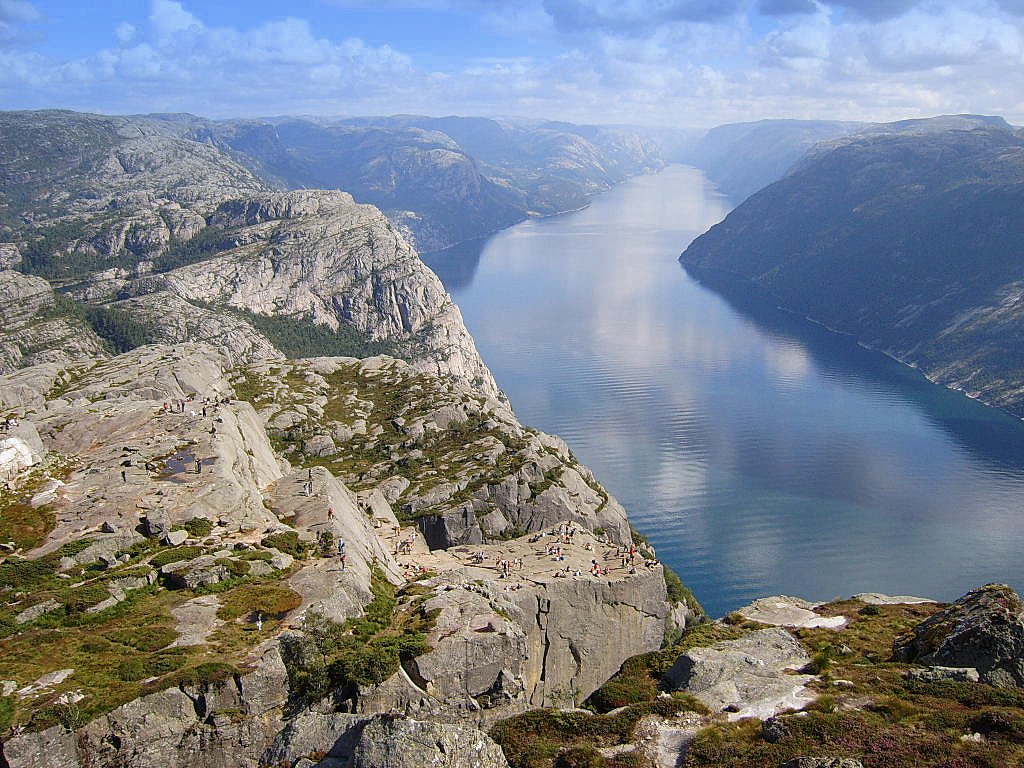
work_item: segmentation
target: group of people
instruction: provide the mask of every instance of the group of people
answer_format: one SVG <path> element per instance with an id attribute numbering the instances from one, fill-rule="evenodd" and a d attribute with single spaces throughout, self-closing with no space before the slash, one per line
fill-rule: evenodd
<path id="1" fill-rule="evenodd" d="M 500 573 L 499 578 L 510 578 L 512 569 L 514 568 L 521 571 L 523 567 L 523 559 L 518 557 L 511 560 L 507 559 L 503 559 L 499 556 L 497 559 L 497 566 Z"/>

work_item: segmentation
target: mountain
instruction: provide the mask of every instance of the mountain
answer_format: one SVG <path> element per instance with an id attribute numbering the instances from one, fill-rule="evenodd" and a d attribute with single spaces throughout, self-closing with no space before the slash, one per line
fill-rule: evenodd
<path id="1" fill-rule="evenodd" d="M 41 342 L 82 328 L 86 340 L 102 330 L 114 352 L 146 342 L 216 341 L 235 363 L 266 356 L 272 350 L 366 355 L 389 350 L 425 370 L 449 374 L 495 397 L 500 393 L 441 283 L 382 214 L 341 191 L 275 191 L 216 145 L 188 136 L 193 117 L 112 117 L 52 111 L 0 113 L 0 233 L 2 266 L 48 281 L 48 285 L 9 275 L 4 281 L 12 297 L 32 295 L 38 308 L 0 331 L 0 363 L 8 370 L 52 358 L 55 346 Z M 78 356 L 70 347 L 64 358 Z"/>
<path id="2" fill-rule="evenodd" d="M 6 768 L 108 768 L 157 765 L 184 768 L 255 768 L 268 765 L 373 768 L 439 765 L 509 768 L 503 751 L 481 729 L 539 707 L 574 706 L 594 692 L 631 656 L 654 652 L 702 616 L 699 606 L 629 524 L 624 509 L 560 439 L 521 425 L 478 354 L 453 301 L 382 212 L 337 189 L 273 189 L 187 116 L 117 117 L 50 111 L 0 114 L 0 475 L 0 761 Z M 288 170 L 286 158 L 271 156 L 278 129 L 239 122 L 231 140 L 265 157 L 264 169 Z M 422 141 L 458 155 L 451 139 L 415 128 Z"/>
<path id="3" fill-rule="evenodd" d="M 312 188 L 343 189 L 359 200 L 379 207 L 410 242 L 423 251 L 436 251 L 467 240 L 478 239 L 533 215 L 548 215 L 585 206 L 591 197 L 634 175 L 657 169 L 665 165 L 655 142 L 632 130 L 536 121 L 493 120 L 484 118 L 403 116 L 357 118 L 339 121 L 280 118 L 272 121 L 207 121 L 187 115 L 152 116 L 183 136 L 217 146 L 273 186 L 283 189 Z"/>
<path id="4" fill-rule="evenodd" d="M 816 143 L 848 135 L 868 127 L 865 123 L 833 121 L 802 120 L 763 120 L 755 122 L 722 125 L 711 129 L 692 146 L 681 151 L 679 159 L 703 170 L 711 181 L 734 203 L 739 203 L 760 189 L 785 176 L 792 166 Z"/>
<path id="5" fill-rule="evenodd" d="M 1024 302 L 1024 219 L 1019 214 L 1024 204 L 1024 133 L 996 117 L 957 116 L 890 124 L 816 146 L 788 176 L 751 196 L 717 225 L 692 243 L 679 259 L 689 271 L 719 284 L 752 283 L 774 296 L 783 307 L 835 328 L 922 370 L 929 378 L 1024 416 Z"/>

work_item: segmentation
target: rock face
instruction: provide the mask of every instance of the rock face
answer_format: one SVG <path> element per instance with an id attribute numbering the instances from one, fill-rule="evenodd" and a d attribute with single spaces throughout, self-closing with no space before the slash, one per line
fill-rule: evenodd
<path id="1" fill-rule="evenodd" d="M 1024 605 L 1016 592 L 1006 585 L 989 584 L 965 595 L 948 607 L 916 626 L 909 634 L 897 639 L 894 644 L 894 655 L 898 660 L 928 665 L 975 668 L 982 682 L 1001 687 L 1024 687 Z"/>
<path id="2" fill-rule="evenodd" d="M 125 290 L 143 294 L 160 289 L 193 301 L 238 308 L 259 315 L 297 318 L 336 330 L 342 326 L 356 329 L 372 339 L 404 345 L 412 361 L 421 369 L 454 377 L 496 398 L 499 390 L 479 357 L 458 310 L 438 280 L 375 207 L 355 204 L 348 193 L 322 191 L 300 191 L 272 194 L 223 204 L 211 218 L 211 226 L 231 231 L 236 247 L 224 249 L 208 260 L 138 282 Z"/>
<path id="3" fill-rule="evenodd" d="M 44 279 L 4 269 L 0 271 L 0 307 L 4 307 L 4 327 L 0 329 L 0 374 L 9 373 L 19 368 L 49 362 L 65 365 L 105 356 L 103 344 L 92 329 L 79 318 L 62 317 L 56 306 L 57 299 L 49 283 Z"/>
<path id="4" fill-rule="evenodd" d="M 767 629 L 754 632 L 740 639 L 722 642 L 706 648 L 695 648 L 683 654 L 666 674 L 665 680 L 674 689 L 692 693 L 715 712 L 728 708 L 730 720 L 748 717 L 768 718 L 785 708 L 801 708 L 816 697 L 804 689 L 811 676 L 788 674 L 810 662 L 810 657 L 792 635 L 781 629 Z"/>
<path id="5" fill-rule="evenodd" d="M 218 341 L 233 363 L 273 357 L 275 344 L 246 317 L 224 312 L 223 308 L 294 321 L 274 337 L 282 344 L 294 338 L 294 325 L 313 323 L 358 337 L 357 341 L 386 342 L 424 370 L 450 375 L 496 398 L 500 394 L 463 324 L 458 310 L 435 276 L 377 209 L 356 205 L 346 193 L 305 191 L 276 193 L 220 149 L 192 138 L 174 121 L 47 112 L 0 115 L 0 157 L 14 182 L 0 192 L 11 218 L 32 222 L 10 233 L 24 256 L 17 268 L 41 277 L 0 278 L 0 293 L 21 295 L 32 328 L 27 337 L 0 337 L 0 372 L 39 362 L 100 356 L 102 347 L 82 318 L 109 335 L 118 348 L 144 341 Z M 105 317 L 101 323 L 64 305 L 55 307 L 46 281 L 74 279 L 74 297 Z M 44 323 L 40 308 L 56 316 Z"/>
<path id="6" fill-rule="evenodd" d="M 5 740 L 2 746 L 3 757 L 11 768 L 84 768 L 88 766 L 121 766 L 136 768 L 158 765 L 174 768 L 220 768 L 224 766 L 256 768 L 262 745 L 269 742 L 282 725 L 282 711 L 287 691 L 287 675 L 275 649 L 262 656 L 255 672 L 218 682 L 170 689 L 139 698 L 97 719 L 75 732 L 58 725 L 43 731 L 21 735 Z"/>
<path id="7" fill-rule="evenodd" d="M 366 725 L 354 750 L 351 764 L 352 768 L 420 768 L 424 766 L 437 766 L 441 768 L 507 768 L 508 764 L 500 747 L 485 734 L 473 728 L 397 718 L 377 717 Z"/>
<path id="8" fill-rule="evenodd" d="M 441 549 L 543 530 L 569 519 L 590 530 L 601 529 L 611 542 L 626 545 L 631 535 L 624 510 L 559 438 L 522 427 L 505 403 L 479 394 L 464 384 L 422 374 L 402 361 L 382 356 L 359 361 L 349 358 L 318 358 L 298 363 L 271 363 L 249 366 L 234 381 L 251 401 L 289 461 L 298 464 L 308 461 L 330 469 L 355 491 L 387 498 L 406 520 L 415 521 L 431 549 Z"/>
<path id="9" fill-rule="evenodd" d="M 784 178 L 754 194 L 688 247 L 680 260 L 701 279 L 728 292 L 731 286 L 755 284 L 784 308 L 856 337 L 862 342 L 922 370 L 930 379 L 1017 414 L 1024 415 L 1024 378 L 1016 353 L 1024 316 L 1020 299 L 1024 273 L 1019 259 L 1022 221 L 1003 212 L 1016 209 L 1024 182 L 1024 134 L 998 117 L 961 115 L 880 125 L 849 137 L 819 144 Z"/>

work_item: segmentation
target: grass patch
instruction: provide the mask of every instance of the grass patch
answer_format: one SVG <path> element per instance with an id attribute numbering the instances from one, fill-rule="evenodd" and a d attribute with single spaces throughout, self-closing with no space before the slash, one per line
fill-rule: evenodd
<path id="1" fill-rule="evenodd" d="M 213 529 L 213 522 L 204 517 L 193 517 L 180 526 L 175 526 L 173 530 L 185 530 L 193 538 L 203 538 L 210 535 Z"/>
<path id="2" fill-rule="evenodd" d="M 624 764 L 601 757 L 595 747 L 609 747 L 630 742 L 637 723 L 644 715 L 654 714 L 666 717 L 692 709 L 693 702 L 686 699 L 664 698 L 657 700 L 635 704 L 613 715 L 590 714 L 578 711 L 534 710 L 497 723 L 490 731 L 490 735 L 502 748 L 511 768 L 555 768 L 559 766 L 595 766 L 615 768 Z"/>
<path id="3" fill-rule="evenodd" d="M 300 595 L 288 587 L 272 583 L 244 585 L 225 594 L 221 599 L 221 605 L 217 612 L 217 617 L 226 621 L 233 621 L 243 616 L 251 616 L 259 612 L 268 618 L 272 617 L 280 618 L 301 605 L 302 599 Z"/>

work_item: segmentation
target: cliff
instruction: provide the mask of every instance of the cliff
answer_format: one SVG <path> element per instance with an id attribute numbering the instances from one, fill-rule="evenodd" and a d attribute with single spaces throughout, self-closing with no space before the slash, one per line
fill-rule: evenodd
<path id="1" fill-rule="evenodd" d="M 0 538 L 11 540 L 0 564 L 0 588 L 8 597 L 0 621 L 0 679 L 4 680 L 4 758 L 8 766 L 257 766 L 278 755 L 334 754 L 338 765 L 380 765 L 372 750 L 393 736 L 360 739 L 381 712 L 421 721 L 464 724 L 443 738 L 477 738 L 473 729 L 535 706 L 578 702 L 595 690 L 628 656 L 656 649 L 689 613 L 671 610 L 661 566 L 652 560 L 623 567 L 620 556 L 631 535 L 623 511 L 557 439 L 523 428 L 501 401 L 393 358 L 273 359 L 238 367 L 216 347 L 192 343 L 144 346 L 106 359 L 32 366 L 0 378 L 0 412 L 19 418 L 18 429 L 35 447 L 8 467 L 13 486 L 0 503 Z M 425 540 L 424 534 L 462 504 L 469 526 L 459 538 Z M 607 575 L 590 572 L 593 558 L 609 569 Z"/>
<path id="2" fill-rule="evenodd" d="M 217 340 L 234 362 L 275 357 L 280 346 L 293 355 L 296 336 L 315 348 L 362 354 L 383 349 L 400 354 L 422 368 L 452 376 L 494 397 L 500 392 L 478 354 L 454 304 L 437 279 L 379 211 L 340 192 L 274 192 L 225 152 L 184 135 L 176 123 L 158 119 L 110 117 L 64 112 L 0 113 L 0 238 L 10 241 L 4 248 L 4 265 L 46 280 L 74 301 L 53 302 L 49 285 L 19 277 L 17 293 L 34 310 L 18 323 L 34 327 L 17 342 L 3 340 L 3 365 L 9 368 L 41 361 L 38 351 L 64 346 L 71 358 L 98 353 L 97 332 L 114 352 L 151 342 Z M 83 338 L 71 342 L 72 328 L 86 328 Z"/>
<path id="3" fill-rule="evenodd" d="M 841 331 L 920 369 L 933 380 L 1020 415 L 1024 385 L 1015 342 L 1020 336 L 1021 220 L 1010 213 L 1018 207 L 1024 183 L 1024 146 L 1020 131 L 997 118 L 953 117 L 893 124 L 819 145 L 785 178 L 753 195 L 720 223 L 692 243 L 680 259 L 688 269 L 712 282 L 753 283 L 787 308 Z"/>

